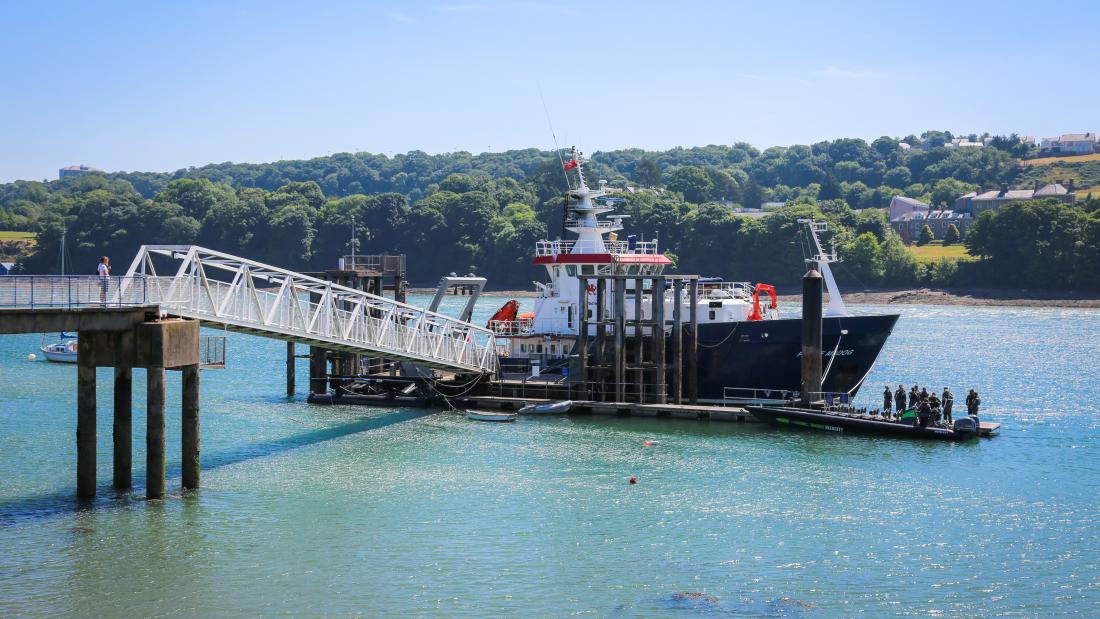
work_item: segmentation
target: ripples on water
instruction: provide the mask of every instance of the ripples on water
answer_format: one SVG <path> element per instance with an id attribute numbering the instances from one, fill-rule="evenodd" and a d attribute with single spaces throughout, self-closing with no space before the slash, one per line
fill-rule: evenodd
<path id="1" fill-rule="evenodd" d="M 858 311 L 900 311 L 903 316 L 860 400 L 875 406 L 883 383 L 980 390 L 985 418 L 1006 424 L 1001 437 L 972 444 L 938 444 L 792 433 L 751 424 L 592 418 L 523 419 L 506 427 L 469 421 L 460 415 L 347 407 L 314 407 L 281 398 L 283 345 L 258 338 L 231 335 L 229 371 L 203 371 L 203 490 L 147 505 L 140 489 L 120 497 L 110 492 L 110 371 L 100 372 L 99 461 L 100 499 L 82 509 L 73 502 L 75 373 L 71 367 L 24 361 L 39 336 L 0 336 L 0 616 L 16 615 L 402 615 L 485 616 L 491 614 L 633 616 L 706 614 L 762 617 L 1100 614 L 1097 364 L 1100 316 L 1096 311 L 863 305 Z M 179 488 L 178 375 L 169 380 L 169 488 Z M 144 482 L 143 380 L 135 370 L 135 482 Z"/>

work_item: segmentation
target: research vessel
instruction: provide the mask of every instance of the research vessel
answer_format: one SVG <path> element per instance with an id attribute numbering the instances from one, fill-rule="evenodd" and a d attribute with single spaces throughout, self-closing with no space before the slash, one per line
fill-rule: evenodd
<path id="1" fill-rule="evenodd" d="M 596 288 L 590 284 L 582 296 L 578 277 L 602 275 L 651 276 L 669 271 L 673 262 L 660 251 L 657 240 L 619 239 L 626 215 L 612 213 L 621 199 L 609 195 L 604 180 L 592 189 L 585 179 L 583 156 L 574 148 L 563 168 L 576 171 L 567 193 L 565 228 L 576 235 L 575 239 L 537 241 L 533 263 L 544 270 L 546 282 L 534 282 L 537 288 L 533 311 L 520 314 L 518 303 L 510 301 L 488 321 L 497 338 L 503 373 L 532 375 L 566 371 L 577 340 L 581 311 L 587 312 L 589 336 L 595 336 Z M 781 317 L 775 287 L 763 283 L 729 282 L 703 277 L 698 286 L 695 301 L 698 336 L 696 357 L 698 401 L 711 402 L 782 400 L 800 389 L 801 320 Z M 825 251 L 819 235 L 827 229 L 825 223 L 806 220 L 804 224 L 815 254 L 806 261 L 822 273 L 829 296 L 823 322 L 823 391 L 854 396 L 870 371 L 899 315 L 851 315 L 845 306 L 829 265 L 837 260 L 835 251 Z M 652 302 L 647 280 L 632 280 L 643 285 L 642 318 L 650 321 Z M 674 295 L 666 291 L 663 301 L 665 318 L 673 316 Z M 684 324 L 690 321 L 691 299 L 685 293 L 681 298 Z M 634 316 L 634 294 L 628 294 L 624 308 L 627 316 Z M 666 334 L 673 327 L 666 321 Z"/>

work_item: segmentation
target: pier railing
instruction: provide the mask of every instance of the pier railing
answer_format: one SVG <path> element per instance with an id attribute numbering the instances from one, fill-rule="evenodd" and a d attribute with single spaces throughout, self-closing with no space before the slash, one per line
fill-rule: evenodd
<path id="1" fill-rule="evenodd" d="M 163 313 L 200 320 L 205 324 L 295 342 L 469 372 L 495 372 L 497 360 L 493 331 L 417 307 L 311 277 L 194 246 L 143 246 L 126 276 L 103 278 L 96 276 L 0 276 L 0 308 L 71 308 L 158 305 Z M 158 276 L 151 258 L 158 255 L 182 261 L 174 276 Z M 213 278 L 216 271 L 229 272 L 231 282 Z"/>
<path id="2" fill-rule="evenodd" d="M 0 307 L 11 308 L 67 308 L 72 309 L 88 307 L 129 307 L 156 304 L 149 299 L 146 278 L 139 276 L 102 278 L 98 276 L 76 275 L 65 276 L 61 275 L 41 276 L 33 275 L 0 276 Z"/>
<path id="3" fill-rule="evenodd" d="M 563 241 L 559 240 L 551 241 L 537 241 L 536 246 L 536 256 L 548 256 L 573 253 L 575 249 L 579 253 L 639 254 L 658 255 L 657 241 L 635 241 L 632 248 L 629 241 L 612 240 L 607 239 L 599 243 L 595 241 Z"/>

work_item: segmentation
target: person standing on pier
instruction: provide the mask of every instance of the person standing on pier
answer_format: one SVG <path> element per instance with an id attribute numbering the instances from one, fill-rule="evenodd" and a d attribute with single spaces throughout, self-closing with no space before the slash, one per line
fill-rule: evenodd
<path id="1" fill-rule="evenodd" d="M 883 405 L 882 412 L 884 418 L 889 418 L 890 416 L 893 399 L 893 394 L 888 384 L 886 385 L 883 394 Z"/>
<path id="2" fill-rule="evenodd" d="M 953 401 L 953 394 L 948 387 L 945 386 L 943 390 L 942 397 L 943 413 L 944 419 L 948 424 L 953 423 L 952 415 Z"/>
<path id="3" fill-rule="evenodd" d="M 107 294 L 109 286 L 110 270 L 109 257 L 103 256 L 100 260 L 97 266 L 97 271 L 100 281 L 101 295 L 101 304 L 106 305 L 107 299 Z"/>

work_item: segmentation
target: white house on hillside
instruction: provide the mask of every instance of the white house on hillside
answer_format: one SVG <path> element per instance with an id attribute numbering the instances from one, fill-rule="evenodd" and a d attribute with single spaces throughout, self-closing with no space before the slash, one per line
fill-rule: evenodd
<path id="1" fill-rule="evenodd" d="M 1091 154 L 1097 149 L 1098 139 L 1096 133 L 1088 132 L 1079 134 L 1064 134 L 1056 138 L 1044 138 L 1040 145 L 1041 151 L 1053 154 L 1065 154 L 1074 155 Z"/>

